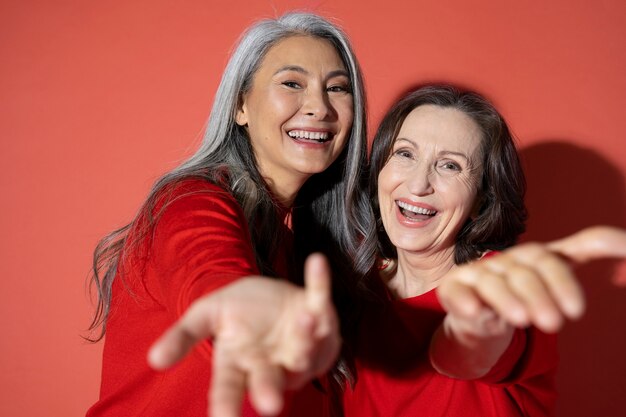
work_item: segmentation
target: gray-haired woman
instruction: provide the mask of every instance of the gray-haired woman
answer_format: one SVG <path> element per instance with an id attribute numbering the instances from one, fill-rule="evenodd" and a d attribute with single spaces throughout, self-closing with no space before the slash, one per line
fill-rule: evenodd
<path id="1" fill-rule="evenodd" d="M 202 146 L 190 159 L 158 181 L 133 222 L 104 238 L 95 250 L 93 282 L 98 294 L 98 307 L 91 329 L 102 329 L 95 341 L 106 335 L 100 400 L 87 412 L 88 416 L 119 415 L 204 415 L 208 406 L 214 415 L 238 415 L 244 391 L 249 388 L 251 404 L 244 400 L 243 415 L 278 413 L 283 406 L 282 389 L 296 388 L 329 368 L 337 356 L 340 340 L 336 315 L 330 295 L 330 270 L 342 279 L 335 294 L 342 294 L 342 288 L 356 288 L 353 281 L 367 274 L 374 262 L 373 218 L 361 184 L 366 148 L 365 96 L 359 67 L 344 33 L 319 15 L 295 13 L 256 23 L 242 37 L 227 66 L 217 93 Z M 315 390 L 306 390 L 289 401 L 292 415 L 319 415 L 323 402 L 313 398 Z M 150 346 L 162 333 L 166 333 L 148 357 L 154 368 L 164 368 L 185 354 L 197 342 L 210 337 L 177 366 L 164 372 L 153 371 L 145 361 Z M 324 251 L 331 265 L 321 256 L 313 256 L 304 268 L 304 258 L 316 251 Z M 269 279 L 258 275 L 286 278 L 295 283 L 306 282 L 306 289 L 283 280 Z M 208 403 L 206 395 L 210 382 L 213 390 Z"/>

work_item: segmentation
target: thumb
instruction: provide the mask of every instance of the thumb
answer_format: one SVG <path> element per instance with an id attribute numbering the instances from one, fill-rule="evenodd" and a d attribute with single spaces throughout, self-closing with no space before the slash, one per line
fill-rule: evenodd
<path id="1" fill-rule="evenodd" d="M 201 341 L 214 336 L 216 332 L 216 324 L 218 320 L 219 312 L 218 300 L 214 297 L 208 297 L 200 299 L 190 306 L 181 318 L 173 325 L 153 344 L 148 353 L 148 362 L 153 369 L 160 370 L 165 369 L 171 366 L 185 357 L 196 344 Z"/>
<path id="2" fill-rule="evenodd" d="M 620 228 L 609 226 L 594 226 L 582 230 L 564 238 L 550 242 L 546 246 L 551 250 L 577 263 L 582 263 L 597 259 L 610 258 L 626 258 L 626 230 Z"/>

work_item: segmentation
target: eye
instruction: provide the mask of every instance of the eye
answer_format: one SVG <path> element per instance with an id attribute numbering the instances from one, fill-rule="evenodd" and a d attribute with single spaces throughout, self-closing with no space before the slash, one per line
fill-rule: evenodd
<path id="1" fill-rule="evenodd" d="M 413 154 L 410 149 L 404 148 L 400 148 L 398 149 L 393 151 L 393 155 L 396 156 L 403 158 L 413 158 Z"/>
<path id="2" fill-rule="evenodd" d="M 342 93 L 349 93 L 351 92 L 348 86 L 346 85 L 338 84 L 340 85 L 334 85 L 327 87 L 327 91 L 329 92 Z"/>
<path id="3" fill-rule="evenodd" d="M 439 165 L 440 168 L 445 170 L 452 171 L 461 171 L 462 167 L 456 162 L 448 160 L 444 161 L 442 161 Z"/>
<path id="4" fill-rule="evenodd" d="M 289 88 L 296 89 L 300 89 L 301 87 L 301 86 L 298 82 L 292 81 L 283 81 L 281 84 Z"/>

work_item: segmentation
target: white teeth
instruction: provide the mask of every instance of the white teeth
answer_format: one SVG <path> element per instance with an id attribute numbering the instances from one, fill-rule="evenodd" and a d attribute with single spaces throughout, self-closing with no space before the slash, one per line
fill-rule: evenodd
<path id="1" fill-rule="evenodd" d="M 432 215 L 436 214 L 436 210 L 430 210 L 420 207 L 411 205 L 405 202 L 401 201 L 397 201 L 397 205 L 401 208 L 412 212 L 417 214 L 426 215 Z"/>
<path id="2" fill-rule="evenodd" d="M 314 132 L 302 130 L 293 130 L 288 132 L 288 135 L 293 138 L 302 139 L 319 140 L 317 141 L 323 140 L 327 140 L 329 136 L 329 132 Z"/>

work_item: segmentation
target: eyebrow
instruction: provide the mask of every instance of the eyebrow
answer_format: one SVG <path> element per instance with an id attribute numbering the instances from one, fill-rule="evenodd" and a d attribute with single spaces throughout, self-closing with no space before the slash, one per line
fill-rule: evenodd
<path id="1" fill-rule="evenodd" d="M 461 157 L 465 159 L 466 161 L 471 162 L 471 160 L 469 156 L 461 152 L 457 152 L 453 151 L 443 150 L 438 153 L 438 155 L 453 155 Z M 411 140 L 406 138 L 399 137 L 393 142 L 403 141 L 408 142 L 414 146 L 414 147 L 419 148 L 418 144 L 415 142 Z"/>
<path id="2" fill-rule="evenodd" d="M 310 73 L 306 69 L 300 66 L 294 65 L 287 65 L 282 67 L 275 71 L 274 76 L 282 72 L 292 71 L 307 75 Z M 349 78 L 349 74 L 346 70 L 338 69 L 331 72 L 327 74 L 326 79 L 333 78 L 339 76 L 344 76 Z"/>

